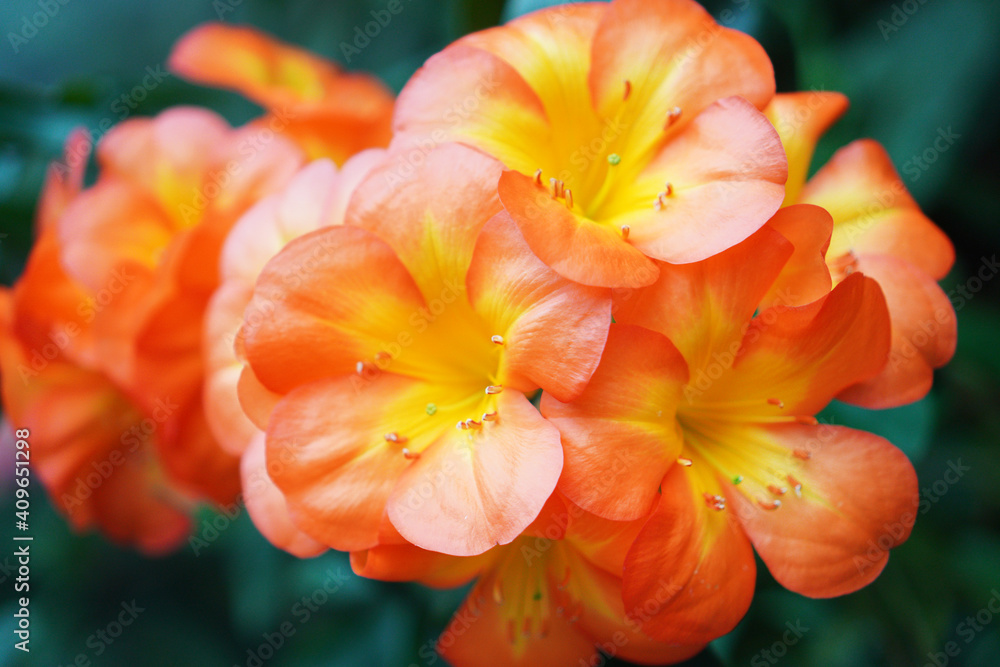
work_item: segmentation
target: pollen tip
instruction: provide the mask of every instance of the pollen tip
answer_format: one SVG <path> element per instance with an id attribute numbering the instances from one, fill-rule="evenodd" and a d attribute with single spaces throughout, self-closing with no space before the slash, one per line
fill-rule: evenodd
<path id="1" fill-rule="evenodd" d="M 488 395 L 493 395 L 500 394 L 503 390 L 502 385 L 490 385 L 486 387 L 485 392 Z"/>
<path id="2" fill-rule="evenodd" d="M 571 210 L 573 207 L 573 195 L 571 189 L 568 188 L 564 190 L 565 201 L 567 208 Z"/>
<path id="3" fill-rule="evenodd" d="M 384 435 L 384 439 L 389 442 L 400 444 L 407 442 L 408 440 L 405 436 L 401 436 L 395 432 L 391 432 Z"/>
<path id="4" fill-rule="evenodd" d="M 539 169 L 537 169 L 534 175 L 535 184 L 541 186 L 542 184 L 542 175 L 543 171 L 540 167 Z"/>
<path id="5" fill-rule="evenodd" d="M 782 400 L 777 398 L 768 398 L 767 403 L 780 409 L 784 409 L 784 404 Z"/>
<path id="6" fill-rule="evenodd" d="M 668 129 L 672 126 L 678 121 L 682 114 L 682 108 L 675 106 L 668 112 L 667 117 L 666 124 L 664 129 Z"/>
<path id="7" fill-rule="evenodd" d="M 799 459 L 803 460 L 807 460 L 811 459 L 811 454 L 808 450 L 800 449 L 794 449 L 793 452 L 793 456 Z"/>
<path id="8" fill-rule="evenodd" d="M 674 194 L 674 189 L 672 183 L 666 181 L 665 186 L 664 194 L 667 198 Z"/>
<path id="9" fill-rule="evenodd" d="M 621 228 L 620 227 L 623 239 L 627 240 L 629 238 L 630 230 L 630 226 L 628 225 L 622 225 Z"/>
<path id="10" fill-rule="evenodd" d="M 677 463 L 685 467 L 690 467 L 693 465 L 693 461 L 690 458 L 680 457 L 677 459 Z"/>
<path id="11" fill-rule="evenodd" d="M 409 449 L 404 447 L 402 451 L 403 456 L 408 460 L 414 460 L 420 458 L 420 454 L 415 452 L 411 452 Z"/>
<path id="12" fill-rule="evenodd" d="M 784 495 L 789 490 L 785 487 L 780 487 L 776 485 L 772 484 L 767 487 L 770 492 L 775 495 Z"/>
<path id="13" fill-rule="evenodd" d="M 504 345 L 504 340 L 503 336 L 499 335 L 493 335 L 491 338 L 491 342 L 498 345 Z"/>
<path id="14" fill-rule="evenodd" d="M 482 415 L 481 420 L 484 422 L 489 422 L 496 421 L 498 417 L 498 413 L 495 411 L 490 411 L 492 412 L 487 412 Z"/>
<path id="15" fill-rule="evenodd" d="M 356 373 L 359 375 L 363 375 L 366 367 L 365 362 L 361 361 L 357 361 L 355 367 Z"/>
<path id="16" fill-rule="evenodd" d="M 794 420 L 798 423 L 806 425 L 814 426 L 818 425 L 818 420 L 813 416 L 805 415 L 803 416 L 796 416 Z"/>
<path id="17" fill-rule="evenodd" d="M 626 79 L 624 82 L 623 101 L 626 101 L 630 96 L 632 90 L 632 86 L 631 81 Z"/>
<path id="18" fill-rule="evenodd" d="M 772 500 L 768 500 L 758 499 L 757 504 L 763 509 L 769 511 L 775 510 L 781 507 L 781 501 L 777 499 Z"/>

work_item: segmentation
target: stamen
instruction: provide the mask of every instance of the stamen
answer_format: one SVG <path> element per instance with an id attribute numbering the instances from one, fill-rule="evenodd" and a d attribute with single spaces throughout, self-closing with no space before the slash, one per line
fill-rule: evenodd
<path id="1" fill-rule="evenodd" d="M 403 447 L 402 452 L 405 459 L 412 460 L 419 459 L 421 454 L 412 452 L 407 448 Z"/>
<path id="2" fill-rule="evenodd" d="M 569 567 L 567 567 L 564 576 L 561 581 L 557 585 L 557 589 L 561 591 L 566 589 L 569 583 L 571 576 L 571 571 Z"/>
<path id="3" fill-rule="evenodd" d="M 493 586 L 492 593 L 492 597 L 495 603 L 499 605 L 503 603 L 502 583 L 501 583 L 500 579 L 496 579 Z"/>
<path id="4" fill-rule="evenodd" d="M 467 428 L 475 430 L 482 428 L 482 422 L 470 418 L 464 421 L 467 425 Z"/>
<path id="5" fill-rule="evenodd" d="M 469 426 L 465 420 L 464 420 L 457 422 L 456 427 L 457 429 L 464 430 L 468 430 Z"/>
<path id="6" fill-rule="evenodd" d="M 408 438 L 401 436 L 395 432 L 391 432 L 384 435 L 384 439 L 388 442 L 396 443 L 401 444 L 408 442 Z"/>
<path id="7" fill-rule="evenodd" d="M 768 398 L 767 403 L 780 409 L 784 409 L 784 405 L 783 401 L 777 398 Z"/>
<path id="8" fill-rule="evenodd" d="M 542 174 L 543 172 L 541 168 L 537 169 L 534 175 L 534 178 L 536 185 L 541 186 L 542 184 Z"/>
<path id="9" fill-rule="evenodd" d="M 787 475 L 787 481 L 792 487 L 796 496 L 800 498 L 802 497 L 802 485 L 796 478 L 791 475 Z"/>
<path id="10" fill-rule="evenodd" d="M 486 387 L 485 392 L 488 395 L 493 395 L 500 394 L 503 390 L 502 385 L 491 385 Z"/>
<path id="11" fill-rule="evenodd" d="M 707 507 L 714 510 L 719 511 L 725 510 L 726 506 L 726 500 L 724 496 L 705 493 L 703 494 Z"/>
<path id="12" fill-rule="evenodd" d="M 621 157 L 616 153 L 612 153 L 607 157 L 608 163 L 612 166 L 618 166 L 621 162 Z"/>
<path id="13" fill-rule="evenodd" d="M 658 211 L 662 211 L 665 206 L 665 199 L 666 193 L 662 192 L 658 194 L 656 199 L 654 202 L 654 210 Z"/>
<path id="14" fill-rule="evenodd" d="M 391 360 L 392 356 L 387 352 L 383 351 L 379 351 L 375 356 L 375 361 L 380 361 Z"/>
<path id="15" fill-rule="evenodd" d="M 667 115 L 666 125 L 665 125 L 664 129 L 668 129 L 678 121 L 681 116 L 682 112 L 681 108 L 676 106 L 670 110 Z"/>
<path id="16" fill-rule="evenodd" d="M 573 206 L 573 197 L 571 189 L 566 188 L 564 192 L 566 204 L 568 209 L 572 210 Z"/>
<path id="17" fill-rule="evenodd" d="M 355 368 L 357 375 L 363 375 L 366 367 L 365 361 L 357 361 Z"/>
<path id="18" fill-rule="evenodd" d="M 811 454 L 808 450 L 802 449 L 795 449 L 792 453 L 794 457 L 803 460 L 808 460 L 811 458 Z"/>
<path id="19" fill-rule="evenodd" d="M 493 335 L 491 338 L 491 342 L 498 345 L 504 345 L 504 338 L 500 335 Z"/>
<path id="20" fill-rule="evenodd" d="M 623 101 L 626 101 L 629 97 L 631 93 L 632 89 L 632 85 L 629 79 L 624 81 L 624 86 Z"/>
<path id="21" fill-rule="evenodd" d="M 495 411 L 491 411 L 493 412 L 488 412 L 483 414 L 481 418 L 482 422 L 489 422 L 496 421 L 498 417 L 498 413 Z"/>
<path id="22" fill-rule="evenodd" d="M 757 504 L 763 509 L 769 511 L 775 510 L 781 507 L 781 501 L 776 499 L 774 500 L 769 500 L 757 499 Z"/>
<path id="23" fill-rule="evenodd" d="M 564 197 L 564 190 L 565 184 L 564 182 L 553 177 L 554 178 L 550 178 L 551 196 L 556 199 Z"/>
<path id="24" fill-rule="evenodd" d="M 665 189 L 664 194 L 667 198 L 668 197 L 672 196 L 674 192 L 674 189 L 671 182 L 666 182 L 665 185 Z"/>
<path id="25" fill-rule="evenodd" d="M 767 487 L 770 492 L 775 495 L 784 495 L 788 490 L 787 488 L 779 486 L 772 484 Z"/>
<path id="26" fill-rule="evenodd" d="M 622 225 L 621 228 L 621 232 L 624 240 L 627 240 L 629 236 L 630 230 L 630 226 L 628 225 Z"/>
<path id="27" fill-rule="evenodd" d="M 437 412 L 437 408 L 436 404 L 432 403 L 428 403 L 425 409 L 426 415 L 433 415 Z"/>
<path id="28" fill-rule="evenodd" d="M 796 416 L 795 421 L 800 424 L 814 426 L 818 425 L 818 420 L 813 416 L 804 415 L 806 416 Z"/>
<path id="29" fill-rule="evenodd" d="M 690 467 L 693 465 L 693 461 L 688 458 L 680 457 L 677 459 L 677 463 L 685 467 Z"/>

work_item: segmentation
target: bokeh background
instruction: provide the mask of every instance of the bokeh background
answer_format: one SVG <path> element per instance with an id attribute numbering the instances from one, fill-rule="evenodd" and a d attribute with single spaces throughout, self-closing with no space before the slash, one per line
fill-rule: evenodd
<path id="1" fill-rule="evenodd" d="M 873 430 L 893 441 L 912 458 L 921 480 L 921 512 L 910 541 L 893 552 L 887 569 L 872 587 L 835 600 L 809 600 L 780 589 L 761 565 L 756 599 L 747 617 L 732 634 L 717 641 L 689 665 L 1000 666 L 1000 613 L 1000 563 L 1000 280 L 995 258 L 1000 248 L 1000 168 L 997 136 L 1000 105 L 1000 3 L 989 0 L 810 1 L 718 0 L 706 5 L 723 23 L 757 36 L 774 59 L 779 89 L 841 90 L 851 98 L 851 110 L 821 143 L 814 169 L 840 146 L 860 136 L 876 138 L 886 146 L 911 193 L 956 244 L 958 261 L 943 287 L 955 296 L 960 332 L 956 358 L 938 374 L 932 395 L 912 406 L 872 413 L 834 404 L 824 415 L 829 421 Z M 97 535 L 73 535 L 47 502 L 36 496 L 32 504 L 31 655 L 13 650 L 13 452 L 5 445 L 0 462 L 0 665 L 257 666 L 267 636 L 289 621 L 295 631 L 263 664 L 305 666 L 442 664 L 429 650 L 464 591 L 437 592 L 358 579 L 340 553 L 299 561 L 269 546 L 238 507 L 231 518 L 206 510 L 199 517 L 200 544 L 164 558 L 148 559 L 110 545 Z M 550 3 L 513 0 L 402 0 L 405 10 L 348 63 L 341 48 L 386 0 L 3 0 L 0 6 L 0 278 L 7 285 L 19 275 L 31 242 L 31 222 L 44 171 L 73 127 L 83 125 L 99 136 L 102 121 L 152 114 L 177 103 L 209 106 L 239 124 L 258 110 L 234 94 L 198 88 L 168 75 L 146 91 L 134 110 L 114 103 L 152 71 L 161 73 L 171 45 L 186 30 L 208 19 L 253 24 L 350 67 L 375 72 L 397 91 L 426 58 L 458 36 Z M 43 4 L 58 11 L 25 42 L 10 39 Z M 98 635 L 134 600 L 136 620 L 109 644 Z M 301 604 L 327 582 L 338 590 L 313 608 Z"/>

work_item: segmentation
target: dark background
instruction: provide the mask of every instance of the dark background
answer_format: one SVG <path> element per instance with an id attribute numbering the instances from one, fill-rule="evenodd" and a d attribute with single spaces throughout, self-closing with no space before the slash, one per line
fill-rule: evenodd
<path id="1" fill-rule="evenodd" d="M 883 142 L 920 206 L 954 239 L 959 259 L 943 287 L 970 290 L 959 310 L 959 349 L 925 401 L 892 411 L 868 412 L 833 405 L 825 417 L 885 435 L 911 456 L 920 477 L 924 504 L 910 541 L 893 552 L 887 570 L 871 587 L 835 600 L 809 600 L 783 590 L 760 568 L 757 596 L 744 623 L 689 664 L 698 665 L 963 665 L 1000 666 L 1000 617 L 986 607 L 1000 608 L 1000 421 L 996 416 L 1000 407 L 1000 281 L 984 262 L 1000 250 L 997 119 L 1000 108 L 1000 3 L 983 0 L 909 0 L 905 2 L 724 0 L 707 4 L 728 25 L 751 33 L 763 43 L 773 58 L 780 88 L 841 90 L 851 98 L 851 111 L 821 143 L 814 168 L 842 145 L 863 135 Z M 112 546 L 96 535 L 76 536 L 37 494 L 32 505 L 31 657 L 14 650 L 12 558 L 13 453 L 8 446 L 0 454 L 0 518 L 0 544 L 0 642 L 0 664 L 70 665 L 81 655 L 93 665 L 246 665 L 252 653 L 287 621 L 295 629 L 266 665 L 431 665 L 427 650 L 464 594 L 359 580 L 340 553 L 299 561 L 269 546 L 241 513 L 233 522 L 205 510 L 197 530 L 210 544 L 197 552 L 187 546 L 171 557 L 150 560 Z M 9 284 L 20 273 L 30 242 L 32 218 L 45 167 L 57 156 L 70 129 L 81 124 L 96 131 L 103 119 L 120 120 L 124 109 L 114 101 L 140 83 L 148 68 L 162 68 L 172 43 L 186 30 L 208 19 L 253 24 L 347 65 L 341 47 L 385 0 L 215 0 L 50 0 L 56 14 L 15 52 L 8 35 L 22 31 L 23 18 L 41 11 L 37 0 L 3 0 L 0 14 L 0 280 Z M 544 4 L 514 0 L 403 0 L 404 10 L 348 66 L 373 71 L 397 91 L 423 60 L 458 36 Z M 130 115 L 149 115 L 175 104 L 208 105 L 238 124 L 258 112 L 234 94 L 198 88 L 170 76 L 154 87 Z M 110 646 L 97 637 L 133 599 L 142 611 Z M 307 618 L 296 603 L 313 594 L 331 574 L 341 588 Z M 959 136 L 944 152 L 933 148 L 940 131 Z M 787 623 L 806 631 L 794 644 L 782 642 Z M 952 484 L 945 472 L 961 465 L 969 468 Z M 964 618 L 978 614 L 981 629 L 977 631 Z"/>

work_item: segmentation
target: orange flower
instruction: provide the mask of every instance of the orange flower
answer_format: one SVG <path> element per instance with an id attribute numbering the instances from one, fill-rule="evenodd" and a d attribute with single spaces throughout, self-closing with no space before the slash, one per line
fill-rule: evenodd
<path id="1" fill-rule="evenodd" d="M 365 75 L 344 73 L 335 64 L 300 49 L 282 43 L 259 31 L 246 27 L 235 27 L 220 23 L 208 23 L 192 30 L 182 37 L 175 46 L 168 63 L 169 69 L 181 76 L 198 83 L 232 89 L 264 107 L 269 113 L 254 125 L 282 134 L 299 145 L 311 158 L 328 157 L 341 165 L 352 155 L 366 148 L 387 146 L 391 136 L 391 119 L 394 101 L 391 92 L 375 78 Z"/>
<path id="2" fill-rule="evenodd" d="M 502 26 L 466 36 L 430 59 L 402 91 L 398 104 L 393 145 L 415 160 L 442 141 L 460 141 L 497 157 L 508 167 L 499 182 L 500 199 L 536 255 L 563 276 L 587 285 L 635 288 L 655 281 L 658 268 L 649 258 L 682 263 L 705 259 L 743 240 L 763 225 L 782 202 L 787 162 L 775 132 L 760 111 L 775 93 L 772 66 L 762 48 L 749 36 L 720 26 L 692 0 L 616 0 L 610 4 L 586 3 L 542 10 Z"/>
<path id="3" fill-rule="evenodd" d="M 87 152 L 85 135 L 75 132 L 67 143 L 67 161 L 74 167 L 52 166 L 39 204 L 38 239 L 21 278 L 11 290 L 0 290 L 0 364 L 4 409 L 13 428 L 30 430 L 31 466 L 45 484 L 52 500 L 77 531 L 97 527 L 116 542 L 133 545 L 150 554 L 167 552 L 181 542 L 189 529 L 188 514 L 198 497 L 169 479 L 158 462 L 157 450 L 163 439 L 162 423 L 177 406 L 168 400 L 146 410 L 115 382 L 106 367 L 115 362 L 106 352 L 123 347 L 112 340 L 117 333 L 131 329 L 136 313 L 119 309 L 106 309 L 105 293 L 91 291 L 68 276 L 61 266 L 56 224 L 64 209 L 80 192 Z"/>
<path id="4" fill-rule="evenodd" d="M 100 172 L 96 183 L 73 199 L 57 222 L 60 244 L 60 260 L 68 275 L 98 297 L 89 307 L 93 313 L 124 313 L 128 317 L 108 318 L 125 324 L 119 331 L 101 332 L 98 338 L 105 347 L 103 368 L 147 414 L 165 401 L 177 406 L 160 424 L 159 460 L 171 479 L 220 502 L 231 502 L 237 487 L 237 460 L 220 449 L 208 429 L 201 399 L 203 372 L 202 330 L 207 303 L 217 285 L 219 255 L 224 238 L 239 216 L 255 201 L 284 185 L 302 164 L 302 154 L 278 136 L 258 150 L 247 150 L 259 136 L 253 128 L 232 129 L 214 113 L 196 108 L 174 108 L 154 118 L 130 119 L 108 132 L 97 147 Z"/>
<path id="5" fill-rule="evenodd" d="M 206 370 L 204 394 L 207 422 L 218 442 L 231 454 L 242 457 L 241 472 L 244 499 L 248 512 L 258 529 L 275 545 L 301 557 L 315 555 L 327 549 L 297 529 L 290 521 L 283 497 L 268 475 L 265 462 L 263 433 L 244 415 L 237 396 L 238 381 L 243 365 L 234 348 L 256 280 L 267 261 L 293 239 L 323 227 L 342 224 L 348 198 L 360 180 L 382 157 L 382 151 L 370 150 L 350 159 L 340 172 L 330 160 L 320 159 L 302 169 L 281 192 L 266 197 L 250 209 L 233 228 L 223 248 L 220 267 L 221 283 L 207 308 L 205 330 Z M 272 315 L 271 311 L 247 312 L 248 330 Z"/>
<path id="6" fill-rule="evenodd" d="M 250 418 L 267 432 L 267 463 L 282 462 L 269 472 L 285 496 L 294 522 L 311 537 L 340 550 L 367 549 L 398 533 L 419 547 L 456 555 L 474 555 L 514 540 L 535 517 L 555 486 L 563 463 L 558 434 L 538 413 L 526 397 L 541 388 L 569 401 L 583 389 L 598 361 L 610 321 L 610 291 L 570 283 L 541 264 L 524 243 L 495 196 L 501 165 L 477 152 L 454 144 L 433 151 L 408 180 L 398 175 L 411 166 L 399 155 L 371 173 L 357 190 L 346 213 L 347 225 L 319 230 L 289 243 L 263 270 L 247 312 L 273 312 L 257 325 L 245 324 L 243 348 L 249 365 L 241 380 L 241 401 Z"/>
<path id="7" fill-rule="evenodd" d="M 846 389 L 837 398 L 871 408 L 893 407 L 918 400 L 928 393 L 933 380 L 933 370 L 946 364 L 954 354 L 958 326 L 950 301 L 936 282 L 946 276 L 954 261 L 954 250 L 948 238 L 921 211 L 905 187 L 885 150 L 873 140 L 858 140 L 841 149 L 807 184 L 805 179 L 818 137 L 847 109 L 847 99 L 836 93 L 805 92 L 776 96 L 766 111 L 785 145 L 789 162 L 789 178 L 785 203 L 806 202 L 823 206 L 833 215 L 834 228 L 826 258 L 835 285 L 857 271 L 877 280 L 886 298 L 892 323 L 892 348 L 889 362 L 879 375 Z M 800 295 L 804 304 L 812 295 Z"/>
<path id="8" fill-rule="evenodd" d="M 711 259 L 687 265 L 662 265 L 658 283 L 619 300 L 603 359 L 584 393 L 571 403 L 544 396 L 541 411 L 562 431 L 566 463 L 560 489 L 584 508 L 606 518 L 628 520 L 651 514 L 625 560 L 624 601 L 631 608 L 662 578 L 679 592 L 642 626 L 654 638 L 681 643 L 704 643 L 731 630 L 744 614 L 752 598 L 755 569 L 751 543 L 776 579 L 790 590 L 818 598 L 849 593 L 871 582 L 885 566 L 889 549 L 907 539 L 916 514 L 918 496 L 915 473 L 905 455 L 879 436 L 817 423 L 814 415 L 842 390 L 879 373 L 886 362 L 890 338 L 885 302 L 875 281 L 859 274 L 849 276 L 819 301 L 800 307 L 773 305 L 753 314 L 785 266 L 795 260 L 792 245 L 769 225 L 741 244 Z M 777 222 L 789 228 L 830 230 L 829 215 L 814 206 L 785 208 Z M 595 487 L 589 480 L 616 467 L 625 471 L 613 488 Z"/>
<path id="9" fill-rule="evenodd" d="M 500 664 L 513 666 L 602 664 L 597 648 L 611 656 L 645 664 L 663 664 L 682 661 L 701 651 L 702 645 L 670 645 L 652 640 L 641 632 L 638 621 L 626 615 L 621 593 L 621 573 L 626 552 L 643 522 L 612 522 L 593 516 L 556 494 L 548 501 L 537 519 L 512 544 L 496 547 L 478 557 L 460 558 L 424 551 L 411 545 L 386 545 L 351 554 L 352 567 L 359 575 L 383 580 L 418 580 L 433 587 L 454 587 L 478 577 L 475 586 L 437 642 L 436 648 L 453 667 L 474 667 Z M 639 619 L 652 613 L 671 593 L 668 585 L 651 588 L 641 606 L 634 608 L 632 615 Z"/>

